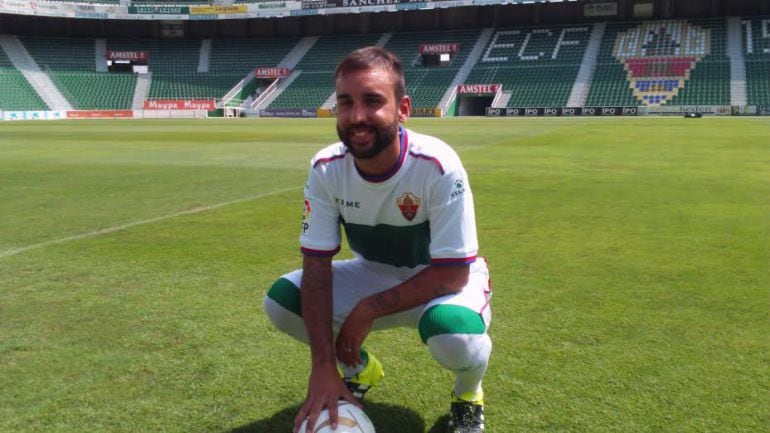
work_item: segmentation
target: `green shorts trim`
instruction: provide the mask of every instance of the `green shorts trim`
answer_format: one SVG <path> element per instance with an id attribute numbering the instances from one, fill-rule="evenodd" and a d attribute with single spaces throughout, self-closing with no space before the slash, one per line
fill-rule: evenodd
<path id="1" fill-rule="evenodd" d="M 445 334 L 484 334 L 486 331 L 486 327 L 481 315 L 475 311 L 463 306 L 447 304 L 442 304 L 431 307 L 421 316 L 418 327 L 420 337 L 425 344 L 431 336 Z"/>
<path id="2" fill-rule="evenodd" d="M 299 288 L 295 286 L 292 282 L 284 278 L 279 278 L 268 291 L 267 296 L 289 311 L 302 317 L 301 308 L 301 294 Z"/>

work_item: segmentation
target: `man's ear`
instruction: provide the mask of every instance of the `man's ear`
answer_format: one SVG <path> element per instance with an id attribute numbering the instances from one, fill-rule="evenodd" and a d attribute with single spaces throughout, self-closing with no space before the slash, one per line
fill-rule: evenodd
<path id="1" fill-rule="evenodd" d="M 408 95 L 404 95 L 401 99 L 399 103 L 399 123 L 405 123 L 408 119 L 410 115 L 411 111 L 411 99 Z"/>

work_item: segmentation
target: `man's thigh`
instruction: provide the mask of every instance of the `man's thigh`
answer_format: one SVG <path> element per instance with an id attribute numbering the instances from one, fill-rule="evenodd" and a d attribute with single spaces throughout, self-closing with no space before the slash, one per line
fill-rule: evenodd
<path id="1" fill-rule="evenodd" d="M 491 310 L 489 304 L 492 295 L 489 273 L 486 262 L 482 257 L 470 265 L 471 266 L 468 284 L 458 293 L 437 298 L 431 301 L 424 306 L 422 310 L 423 313 L 438 305 L 456 306 L 466 308 L 480 315 L 484 321 L 486 327 L 488 327 L 491 320 Z"/>

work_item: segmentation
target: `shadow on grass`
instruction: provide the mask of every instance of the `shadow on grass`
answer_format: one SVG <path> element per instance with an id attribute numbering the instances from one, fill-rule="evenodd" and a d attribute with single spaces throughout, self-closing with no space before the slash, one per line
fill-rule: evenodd
<path id="1" fill-rule="evenodd" d="M 363 407 L 380 433 L 425 433 L 425 421 L 414 411 L 405 407 L 368 402 Z M 226 433 L 291 433 L 295 416 L 300 411 L 300 405 L 294 405 L 278 412 L 269 417 L 231 430 Z M 445 433 L 446 419 L 442 418 L 444 424 L 440 424 L 442 420 L 431 428 L 428 433 Z"/>
<path id="2" fill-rule="evenodd" d="M 438 419 L 427 433 L 446 433 L 449 420 L 449 415 L 444 415 Z"/>

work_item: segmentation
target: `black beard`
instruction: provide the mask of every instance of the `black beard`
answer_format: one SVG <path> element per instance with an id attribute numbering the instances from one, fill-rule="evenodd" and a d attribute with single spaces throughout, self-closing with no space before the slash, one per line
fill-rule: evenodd
<path id="1" fill-rule="evenodd" d="M 394 140 L 398 133 L 399 123 L 395 122 L 394 124 L 380 128 L 364 124 L 351 125 L 344 133 L 337 125 L 337 132 L 340 139 L 346 147 L 353 155 L 357 159 L 370 159 L 375 157 L 389 146 Z M 358 151 L 350 145 L 350 140 L 349 131 L 357 127 L 368 127 L 374 129 L 374 142 L 372 148 L 364 151 Z"/>

